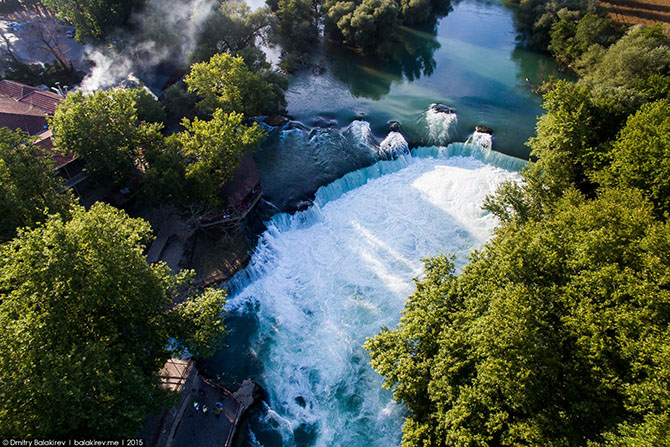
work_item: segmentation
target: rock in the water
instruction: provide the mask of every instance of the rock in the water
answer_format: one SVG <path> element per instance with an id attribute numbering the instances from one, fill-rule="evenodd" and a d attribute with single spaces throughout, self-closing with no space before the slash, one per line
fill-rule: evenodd
<path id="1" fill-rule="evenodd" d="M 477 125 L 476 127 L 476 131 L 482 133 L 486 133 L 492 135 L 493 133 L 493 129 L 487 126 L 483 125 Z"/>
<path id="2" fill-rule="evenodd" d="M 234 393 L 234 397 L 242 404 L 243 411 L 247 409 L 253 405 L 256 401 L 263 398 L 264 394 L 264 390 L 257 383 L 250 379 L 246 379 L 242 384 L 238 390 Z"/>
<path id="3" fill-rule="evenodd" d="M 396 121 L 394 121 L 390 123 L 390 131 L 397 132 L 399 132 L 400 128 L 400 126 L 398 122 Z"/>
<path id="4" fill-rule="evenodd" d="M 298 129 L 307 132 L 309 132 L 310 129 L 302 123 L 298 121 L 287 121 L 283 128 L 283 130 L 287 130 Z"/>
<path id="5" fill-rule="evenodd" d="M 265 123 L 271 126 L 275 127 L 280 126 L 290 120 L 286 117 L 281 115 L 276 114 L 268 117 L 264 120 Z"/>
<path id="6" fill-rule="evenodd" d="M 321 116 L 317 116 L 312 122 L 307 123 L 313 127 L 320 128 L 329 128 L 336 127 L 337 125 L 337 120 L 333 118 Z"/>
<path id="7" fill-rule="evenodd" d="M 447 113 L 445 114 L 455 113 L 455 109 L 440 103 L 433 103 L 435 104 L 431 104 L 431 109 L 439 113 Z"/>

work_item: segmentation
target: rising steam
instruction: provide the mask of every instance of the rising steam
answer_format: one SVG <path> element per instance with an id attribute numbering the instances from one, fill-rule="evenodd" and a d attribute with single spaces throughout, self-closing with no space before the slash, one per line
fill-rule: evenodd
<path id="1" fill-rule="evenodd" d="M 169 64 L 175 67 L 185 67 L 190 56 L 196 48 L 198 35 L 204 23 L 218 5 L 218 0 L 149 0 L 141 12 L 135 14 L 131 20 L 131 25 L 136 31 L 131 35 L 124 31 L 119 31 L 109 39 L 110 44 L 87 48 L 87 56 L 96 65 L 82 83 L 82 89 L 89 92 L 114 86 L 125 80 L 136 76 L 143 77 L 152 73 L 159 64 Z"/>

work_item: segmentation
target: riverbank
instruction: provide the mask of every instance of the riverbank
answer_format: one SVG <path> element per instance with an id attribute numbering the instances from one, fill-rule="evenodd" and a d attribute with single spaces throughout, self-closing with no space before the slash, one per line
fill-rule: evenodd
<path id="1" fill-rule="evenodd" d="M 137 209 L 134 213 L 150 222 L 156 238 L 147 252 L 147 262 L 152 263 L 160 261 L 166 263 L 174 273 L 184 269 L 191 269 L 195 271 L 195 283 L 198 288 L 203 288 L 222 284 L 247 265 L 250 259 L 248 241 L 249 231 L 242 225 L 229 228 L 198 229 L 195 224 L 172 209 L 163 208 L 161 209 Z"/>
<path id="2" fill-rule="evenodd" d="M 167 447 L 187 445 L 197 447 L 204 447 L 214 445 L 222 447 L 230 447 L 233 443 L 243 416 L 263 396 L 263 389 L 250 379 L 244 381 L 237 391 L 233 392 L 213 382 L 201 375 L 192 359 L 170 359 L 160 372 L 162 387 L 180 394 L 180 399 L 176 405 L 157 416 L 148 416 L 142 431 L 138 434 L 138 438 L 143 440 L 146 447 Z"/>

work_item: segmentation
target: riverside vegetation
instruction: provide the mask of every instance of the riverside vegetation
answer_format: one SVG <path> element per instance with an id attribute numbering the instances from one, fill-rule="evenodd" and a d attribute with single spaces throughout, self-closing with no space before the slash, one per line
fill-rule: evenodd
<path id="1" fill-rule="evenodd" d="M 188 353 L 200 358 L 210 356 L 219 348 L 226 333 L 223 321 L 226 292 L 222 289 L 195 290 L 192 270 L 173 275 L 164 263 L 148 264 L 144 255 L 153 236 L 149 224 L 107 204 L 95 204 L 89 211 L 79 206 L 69 192 L 63 193 L 62 179 L 54 173 L 51 159 L 42 155 L 32 138 L 22 132 L 0 129 L 0 208 L 4 214 L 0 234 L 0 357 L 0 438 L 115 438 L 136 436 L 147 413 L 158 412 L 170 406 L 176 397 L 160 388 L 159 371 L 169 357 Z M 68 94 L 50 121 L 56 150 L 86 159 L 86 171 L 96 183 L 112 182 L 120 188 L 127 184 L 138 167 L 145 171 L 143 193 L 146 199 L 199 210 L 220 206 L 219 184 L 232 176 L 242 153 L 256 149 L 264 137 L 264 131 L 242 113 L 274 112 L 282 107 L 285 81 L 257 57 L 263 53 L 247 48 L 256 64 L 251 69 L 241 57 L 226 53 L 213 56 L 209 62 L 196 64 L 186 80 L 187 89 L 167 96 L 168 112 L 181 123 L 181 131 L 165 136 L 166 111 L 145 89 L 116 89 L 86 94 L 79 92 Z M 85 20 L 78 31 L 95 37 L 125 13 L 112 8 L 113 14 L 98 15 L 83 11 L 93 7 L 107 10 L 110 5 L 81 2 L 44 2 L 72 20 Z M 207 81 L 226 77 L 227 83 L 222 86 Z"/>
<path id="2" fill-rule="evenodd" d="M 385 384 L 409 410 L 403 430 L 403 446 L 583 445 L 642 446 L 670 445 L 670 222 L 670 164 L 670 103 L 667 96 L 670 65 L 670 39 L 661 27 L 629 28 L 618 41 L 617 29 L 604 17 L 593 15 L 589 2 L 527 2 L 520 2 L 520 21 L 534 24 L 527 41 L 547 46 L 561 61 L 578 62 L 575 69 L 582 77 L 576 82 L 554 81 L 545 86 L 545 115 L 538 120 L 537 135 L 528 141 L 534 161 L 523 172 L 523 182 L 504 184 L 484 205 L 502 221 L 491 241 L 482 250 L 472 253 L 470 263 L 458 277 L 448 255 L 425 260 L 425 278 L 416 281 L 416 291 L 410 298 L 397 329 L 385 328 L 366 343 L 373 367 L 386 378 Z M 583 34 L 603 31 L 599 38 Z"/>

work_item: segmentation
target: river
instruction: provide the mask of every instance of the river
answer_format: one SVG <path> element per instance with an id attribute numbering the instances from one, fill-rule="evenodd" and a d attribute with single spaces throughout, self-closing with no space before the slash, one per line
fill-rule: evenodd
<path id="1" fill-rule="evenodd" d="M 529 153 L 523 144 L 533 133 L 540 102 L 529 88 L 552 64 L 546 57 L 517 48 L 512 9 L 496 1 L 462 0 L 446 17 L 423 29 L 403 29 L 399 40 L 380 57 L 363 56 L 330 42 L 318 48 L 316 58 L 327 70 L 321 75 L 305 69 L 294 76 L 287 96 L 289 113 L 297 122 L 282 128 L 269 128 L 270 136 L 255 157 L 259 166 L 267 209 L 276 209 L 255 247 L 251 263 L 229 283 L 227 347 L 203 364 L 204 372 L 231 386 L 251 376 L 265 388 L 269 396 L 240 429 L 239 444 L 246 446 L 399 446 L 404 408 L 394 403 L 389 392 L 381 388 L 382 378 L 371 370 L 362 343 L 384 326 L 395 327 L 407 298 L 413 291 L 413 278 L 422 275 L 422 258 L 443 253 L 454 253 L 458 270 L 467 263 L 469 253 L 489 240 L 497 222 L 480 205 L 502 182 L 516 179 Z M 434 113 L 430 103 L 442 103 L 454 108 L 456 113 Z M 494 128 L 494 136 L 472 132 L 478 123 Z M 401 133 L 388 133 L 390 121 L 399 121 Z"/>

